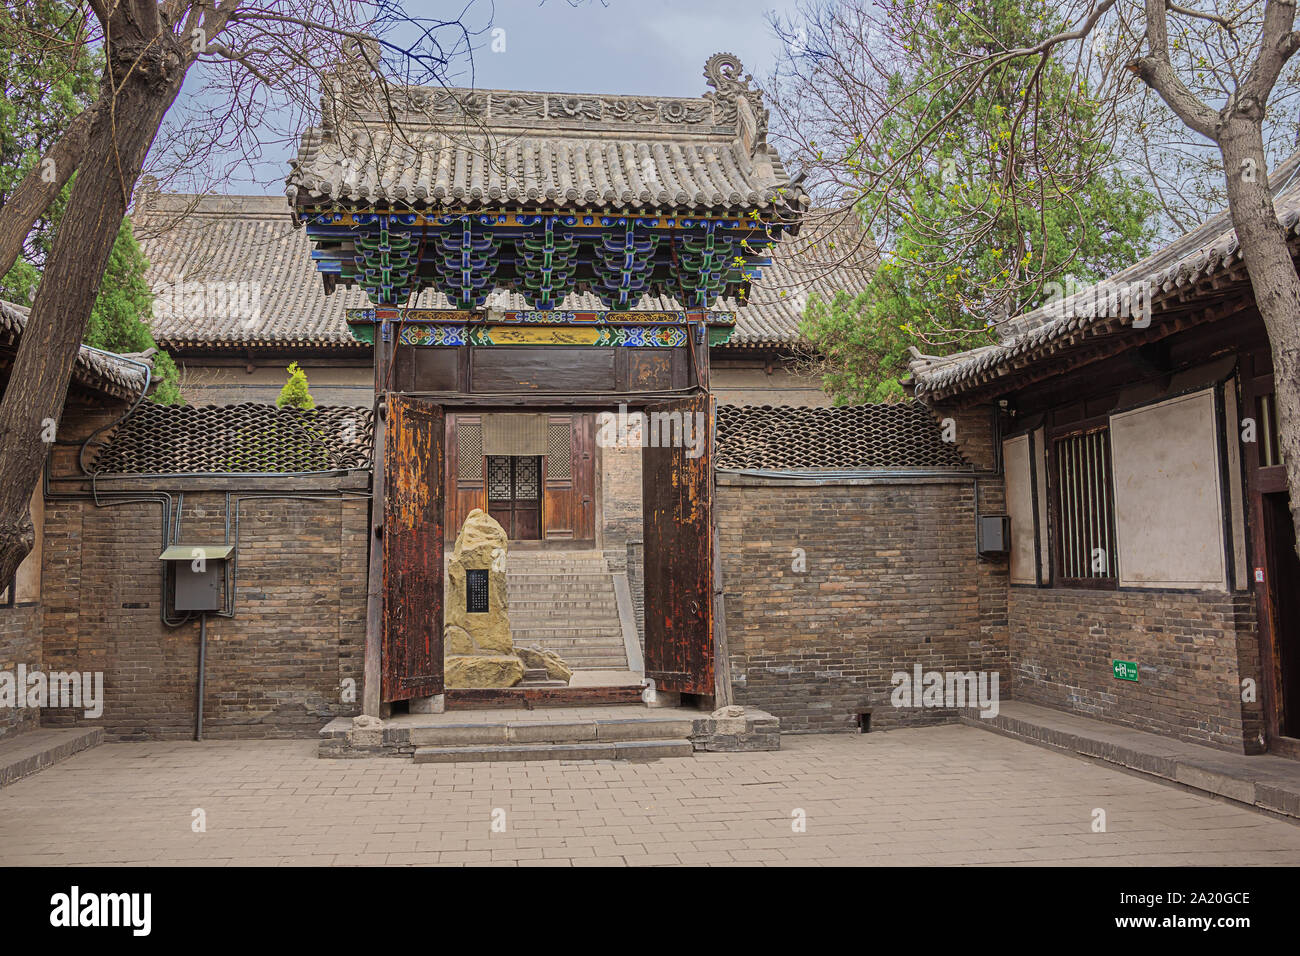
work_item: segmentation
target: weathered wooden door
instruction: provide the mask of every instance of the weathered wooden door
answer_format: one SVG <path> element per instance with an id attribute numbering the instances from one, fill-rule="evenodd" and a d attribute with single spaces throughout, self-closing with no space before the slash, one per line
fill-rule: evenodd
<path id="1" fill-rule="evenodd" d="M 661 690 L 713 695 L 713 649 L 711 536 L 712 480 L 712 416 L 710 395 L 701 395 L 648 407 L 646 411 L 643 463 L 643 505 L 645 581 L 645 673 Z"/>
<path id="2" fill-rule="evenodd" d="M 382 700 L 394 701 L 443 693 L 443 628 L 444 414 L 442 406 L 392 393 L 387 399 L 383 552 L 384 560 L 384 619 L 382 655 Z"/>

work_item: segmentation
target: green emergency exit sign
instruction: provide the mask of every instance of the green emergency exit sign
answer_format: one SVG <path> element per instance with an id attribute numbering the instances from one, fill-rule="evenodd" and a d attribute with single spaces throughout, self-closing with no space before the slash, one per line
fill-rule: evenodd
<path id="1" fill-rule="evenodd" d="M 1113 671 L 1115 679 L 1138 682 L 1138 666 L 1136 662 L 1131 661 L 1113 660 Z"/>

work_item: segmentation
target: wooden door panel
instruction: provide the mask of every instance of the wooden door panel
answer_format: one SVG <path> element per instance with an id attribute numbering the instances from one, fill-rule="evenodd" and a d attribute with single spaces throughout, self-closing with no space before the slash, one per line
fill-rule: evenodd
<path id="1" fill-rule="evenodd" d="M 595 414 L 585 413 L 574 416 L 571 436 L 573 488 L 573 498 L 575 513 L 573 528 L 575 538 L 594 541 L 596 536 L 595 475 Z"/>
<path id="2" fill-rule="evenodd" d="M 476 414 L 448 414 L 446 433 L 446 486 L 447 490 L 445 536 L 448 548 L 452 546 L 468 514 L 476 508 L 483 509 L 487 507 L 482 435 L 482 417 Z"/>
<path id="3" fill-rule="evenodd" d="M 441 406 L 391 393 L 387 400 L 383 553 L 384 559 L 384 602 L 382 700 L 394 701 L 443 693 L 443 492 L 445 421 Z"/>
<path id="4" fill-rule="evenodd" d="M 548 421 L 548 455 L 545 462 L 543 519 L 546 539 L 594 541 L 595 536 L 594 471 L 594 416 L 588 413 L 550 415 Z"/>
<path id="5" fill-rule="evenodd" d="M 645 672 L 661 690 L 713 695 L 713 620 L 711 539 L 712 475 L 711 399 L 707 394 L 649 407 L 646 413 L 679 413 L 704 422 L 701 453 L 692 459 L 685 444 L 643 448 L 643 507 L 645 607 Z"/>

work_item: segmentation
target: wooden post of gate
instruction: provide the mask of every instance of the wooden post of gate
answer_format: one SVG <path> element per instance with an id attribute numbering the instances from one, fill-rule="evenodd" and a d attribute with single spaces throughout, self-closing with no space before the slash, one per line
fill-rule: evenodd
<path id="1" fill-rule="evenodd" d="M 722 565 L 719 544 L 719 536 L 716 523 L 716 500 L 715 505 L 711 538 L 713 573 L 714 688 L 715 708 L 727 707 L 734 703 L 730 673 L 728 645 L 725 621 L 725 600 L 723 590 Z"/>

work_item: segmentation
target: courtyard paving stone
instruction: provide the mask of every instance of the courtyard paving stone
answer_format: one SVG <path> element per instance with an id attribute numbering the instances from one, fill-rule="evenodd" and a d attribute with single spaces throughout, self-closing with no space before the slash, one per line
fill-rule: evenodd
<path id="1" fill-rule="evenodd" d="M 1300 864 L 1300 825 L 1258 811 L 960 724 L 865 735 L 786 736 L 779 752 L 712 754 L 642 763 L 616 761 L 421 765 L 392 758 L 320 760 L 313 740 L 128 743 L 101 745 L 0 790 L 0 864 L 371 865 L 589 865 L 1176 864 Z M 1107 832 L 1092 833 L 1093 810 L 1106 810 Z M 206 812 L 206 833 L 190 829 L 195 808 Z M 504 810 L 506 832 L 492 833 L 493 810 Z M 805 811 L 807 832 L 792 831 L 792 812 Z"/>

